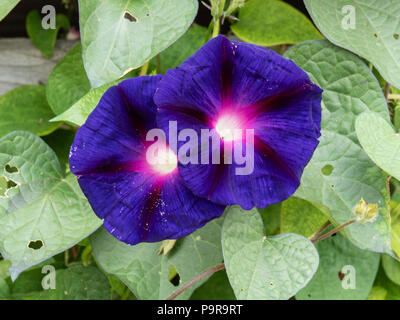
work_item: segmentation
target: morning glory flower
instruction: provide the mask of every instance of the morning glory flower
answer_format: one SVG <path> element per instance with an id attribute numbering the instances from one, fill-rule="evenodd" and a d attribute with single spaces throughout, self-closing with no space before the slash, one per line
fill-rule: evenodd
<path id="1" fill-rule="evenodd" d="M 238 204 L 245 209 L 250 209 L 255 206 L 262 208 L 272 204 L 281 202 L 291 196 L 299 186 L 303 170 L 311 158 L 317 146 L 320 132 L 322 90 L 311 82 L 307 74 L 290 60 L 284 58 L 272 51 L 255 45 L 229 40 L 223 36 L 218 36 L 207 43 L 181 65 L 173 70 L 169 70 L 161 81 L 155 95 L 155 101 L 159 109 L 157 117 L 158 126 L 167 132 L 172 123 L 176 123 L 178 131 L 191 127 L 199 137 L 204 130 L 213 131 L 220 136 L 220 144 L 209 148 L 209 159 L 205 162 L 200 159 L 184 164 L 180 162 L 178 166 L 182 177 L 189 189 L 196 195 L 224 205 Z M 237 169 L 246 165 L 231 156 L 231 163 L 224 161 L 226 149 L 233 150 L 239 146 L 243 147 L 239 152 L 253 162 L 253 167 L 244 174 L 238 173 Z M 197 143 L 198 154 L 204 158 L 204 142 L 199 139 Z M 216 163 L 212 160 L 215 149 L 219 149 L 221 162 Z M 189 142 L 177 140 L 177 148 Z M 213 143 L 214 137 L 210 137 L 208 144 Z M 237 136 L 231 133 L 239 131 Z"/>
<path id="2" fill-rule="evenodd" d="M 154 144 L 147 139 L 148 132 L 156 127 L 156 107 L 152 98 L 162 76 L 144 76 L 123 81 L 119 84 L 108 89 L 93 112 L 89 116 L 86 122 L 77 132 L 70 154 L 70 169 L 77 176 L 80 186 L 97 216 L 104 220 L 104 226 L 115 238 L 132 245 L 141 242 L 154 242 L 166 239 L 174 239 L 182 237 L 201 227 L 209 221 L 220 216 L 225 207 L 197 197 L 185 186 L 177 168 L 177 157 L 167 145 L 154 153 L 157 161 L 148 161 L 147 152 Z"/>

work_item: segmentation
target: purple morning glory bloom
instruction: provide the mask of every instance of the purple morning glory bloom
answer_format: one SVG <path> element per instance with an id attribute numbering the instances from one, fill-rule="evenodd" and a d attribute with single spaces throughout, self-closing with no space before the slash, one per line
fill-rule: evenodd
<path id="1" fill-rule="evenodd" d="M 119 85 L 111 87 L 103 96 L 98 105 L 88 118 L 86 122 L 77 132 L 70 154 L 70 169 L 77 176 L 80 186 L 90 203 L 94 211 L 104 222 L 104 227 L 118 239 L 132 245 L 141 242 L 153 242 L 182 237 L 201 227 L 209 221 L 220 216 L 225 207 L 196 196 L 185 186 L 177 168 L 177 157 L 169 148 L 157 153 L 159 157 L 172 160 L 151 164 L 146 160 L 146 151 L 152 143 L 146 141 L 146 134 L 151 129 L 156 128 L 156 107 L 152 98 L 162 76 L 145 76 L 123 81 Z"/>
<path id="2" fill-rule="evenodd" d="M 321 100 L 322 90 L 311 82 L 307 74 L 290 60 L 284 58 L 272 51 L 255 45 L 229 40 L 222 35 L 209 41 L 196 53 L 175 69 L 169 70 L 161 81 L 155 96 L 155 101 L 159 109 L 157 119 L 159 126 L 167 132 L 170 123 L 176 121 L 178 130 L 192 127 L 200 137 L 202 129 L 215 130 L 220 136 L 220 156 L 221 160 L 228 143 L 230 148 L 234 149 L 244 141 L 243 155 L 253 146 L 254 171 L 246 175 L 237 174 L 236 168 L 244 166 L 234 159 L 231 164 L 221 161 L 219 165 L 212 161 L 186 164 L 179 163 L 179 170 L 185 183 L 194 194 L 223 205 L 239 204 L 245 209 L 250 209 L 255 206 L 262 208 L 272 204 L 281 202 L 291 196 L 299 186 L 303 170 L 311 158 L 319 142 L 321 114 Z M 225 139 L 223 132 L 238 130 L 254 130 L 253 140 L 241 137 Z M 200 151 L 204 141 L 199 142 L 198 147 Z M 178 141 L 178 147 L 183 145 L 185 141 Z"/>

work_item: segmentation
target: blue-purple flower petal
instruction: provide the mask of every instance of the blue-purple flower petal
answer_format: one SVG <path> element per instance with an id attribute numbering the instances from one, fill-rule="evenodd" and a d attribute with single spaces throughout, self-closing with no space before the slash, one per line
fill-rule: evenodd
<path id="1" fill-rule="evenodd" d="M 157 110 L 152 97 L 162 76 L 145 76 L 123 81 L 119 85 L 111 87 L 103 96 L 101 100 L 86 122 L 78 131 L 71 149 L 70 160 L 71 171 L 78 176 L 79 183 L 94 211 L 104 222 L 105 228 L 118 239 L 132 245 L 141 242 L 152 242 L 182 237 L 199 228 L 212 219 L 219 217 L 224 210 L 224 206 L 218 205 L 194 195 L 185 185 L 177 169 L 167 174 L 160 174 L 152 169 L 147 161 L 145 155 L 148 144 L 145 140 L 147 131 L 156 127 L 155 115 Z"/>
<path id="2" fill-rule="evenodd" d="M 217 203 L 226 205 L 239 204 L 244 208 L 261 207 L 280 202 L 292 195 L 299 186 L 303 170 L 311 158 L 317 145 L 320 134 L 321 108 L 321 89 L 310 81 L 306 73 L 289 60 L 282 57 L 270 50 L 257 46 L 229 40 L 223 36 L 219 36 L 206 44 L 194 55 L 177 68 L 167 72 L 160 84 L 155 96 L 155 101 L 159 109 L 157 116 L 158 125 L 167 132 L 170 121 L 177 121 L 178 131 L 187 128 L 193 128 L 200 137 L 201 129 L 215 129 L 220 119 L 225 116 L 237 118 L 241 129 L 254 129 L 254 171 L 249 175 L 236 175 L 236 168 L 240 166 L 234 160 L 232 164 L 179 164 L 179 169 L 186 184 L 195 194 Z"/>

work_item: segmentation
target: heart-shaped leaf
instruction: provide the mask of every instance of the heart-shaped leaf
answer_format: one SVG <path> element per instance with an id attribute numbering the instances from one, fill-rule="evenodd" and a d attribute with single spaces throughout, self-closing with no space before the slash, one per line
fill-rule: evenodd
<path id="1" fill-rule="evenodd" d="M 54 112 L 57 115 L 63 112 L 69 108 L 90 90 L 90 84 L 85 71 L 81 55 L 82 55 L 82 49 L 80 44 L 77 44 L 71 51 L 67 53 L 61 61 L 55 66 L 48 79 L 46 86 L 46 96 L 50 106 Z"/>
<path id="2" fill-rule="evenodd" d="M 42 53 L 45 57 L 49 58 L 52 56 L 54 48 L 58 33 L 60 29 L 69 30 L 69 20 L 65 15 L 61 14 L 56 14 L 56 24 L 54 29 L 52 28 L 44 29 L 42 23 L 42 18 L 37 10 L 32 10 L 28 15 L 26 19 L 26 26 L 27 32 L 32 42 Z"/>
<path id="3" fill-rule="evenodd" d="M 31 85 L 29 86 L 22 86 L 12 90 L 0 97 L 0 137 L 15 130 L 28 130 L 38 135 L 46 135 L 57 129 L 60 123 L 48 121 L 55 116 L 46 100 L 45 87 L 38 85 Z"/>
<path id="4" fill-rule="evenodd" d="M 354 218 L 353 210 L 361 198 L 372 204 L 378 204 L 380 210 L 376 221 L 365 223 L 354 223 L 344 229 L 345 234 L 357 247 L 377 252 L 391 253 L 391 239 L 387 189 L 386 184 L 386 174 L 374 164 L 363 150 L 358 141 L 355 130 L 355 124 L 357 116 L 366 111 L 374 111 L 384 118 L 389 119 L 387 104 L 377 81 L 373 76 L 369 69 L 359 58 L 347 51 L 337 47 L 324 40 L 312 40 L 297 45 L 288 50 L 285 56 L 290 59 L 308 73 L 312 81 L 319 85 L 324 91 L 322 97 L 322 127 L 320 143 L 310 162 L 304 171 L 300 187 L 296 192 L 295 196 L 328 207 L 331 213 L 331 221 L 336 225 L 342 224 Z"/>
<path id="5" fill-rule="evenodd" d="M 282 44 L 292 44 L 311 39 L 321 39 L 323 37 L 313 25 L 311 21 L 299 11 L 290 5 L 280 0 L 253 0 L 245 3 L 243 7 L 239 9 L 239 21 L 231 27 L 234 34 L 244 41 L 264 46 L 270 46 Z"/>
<path id="6" fill-rule="evenodd" d="M 105 300 L 110 299 L 110 289 L 108 280 L 104 274 L 97 268 L 93 266 L 85 267 L 81 265 L 75 265 L 65 269 L 57 270 L 55 279 L 56 281 L 54 289 L 47 290 L 24 297 L 25 300 Z"/>
<path id="7" fill-rule="evenodd" d="M 246 212 L 239 207 L 235 206 L 229 209 L 224 222 L 222 234 L 222 244 L 225 264 L 229 279 L 237 299 L 266 299 L 271 300 L 288 299 L 294 295 L 310 281 L 317 269 L 319 260 L 318 253 L 311 241 L 298 234 L 281 234 L 269 237 L 265 237 L 262 219 L 256 208 Z"/>
<path id="8" fill-rule="evenodd" d="M 399 27 L 400 23 L 400 2 L 391 0 L 366 0 L 362 1 L 354 0 L 305 0 L 304 3 L 313 20 L 319 29 L 330 41 L 359 55 L 372 62 L 387 81 L 396 87 L 400 89 L 400 31 Z"/>
<path id="9" fill-rule="evenodd" d="M 220 237 L 221 231 L 221 218 L 212 221 L 200 229 L 186 237 L 178 240 L 173 248 L 166 256 L 157 253 L 162 243 L 141 243 L 132 247 L 119 241 L 102 228 L 90 237 L 93 251 L 97 261 L 106 272 L 115 275 L 127 285 L 139 299 L 165 299 L 187 282 L 208 269 L 222 262 L 222 254 Z M 201 281 L 184 291 L 177 299 L 187 299 L 197 287 L 205 281 Z"/>
<path id="10" fill-rule="evenodd" d="M 93 88 L 97 87 L 117 79 L 129 71 L 140 66 L 165 49 L 180 37 L 189 27 L 196 15 L 198 7 L 198 1 L 194 0 L 149 0 L 145 1 L 117 0 L 106 0 L 100 2 L 96 0 L 80 0 L 79 4 L 80 20 L 84 65 Z"/>
<path id="11" fill-rule="evenodd" d="M 362 300 L 366 299 L 371 289 L 379 267 L 380 255 L 376 253 L 360 249 L 356 247 L 349 241 L 338 233 L 337 235 L 316 243 L 320 258 L 319 269 L 313 278 L 304 289 L 297 293 L 296 299 L 301 300 Z"/>
<path id="12" fill-rule="evenodd" d="M 15 131 L 3 137 L 0 141 L 0 178 L 7 180 L 8 188 L 0 197 L 0 250 L 4 258 L 12 262 L 10 269 L 11 278 L 15 279 L 19 273 L 40 262 L 72 246 L 90 234 L 101 225 L 101 220 L 95 216 L 79 187 L 76 179 L 71 173 L 64 177 L 57 156 L 40 138 L 29 132 Z"/>
<path id="13" fill-rule="evenodd" d="M 380 116 L 371 112 L 367 112 L 357 117 L 356 128 L 357 136 L 364 150 L 373 161 L 382 169 L 390 175 L 400 180 L 400 133 L 395 132 L 391 124 L 390 124 Z"/>

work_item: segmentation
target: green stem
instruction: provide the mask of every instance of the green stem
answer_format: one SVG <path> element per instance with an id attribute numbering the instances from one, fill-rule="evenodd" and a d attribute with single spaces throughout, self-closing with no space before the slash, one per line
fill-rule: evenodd
<path id="1" fill-rule="evenodd" d="M 147 74 L 148 69 L 150 61 L 150 60 L 146 62 L 141 68 L 139 76 L 142 76 Z"/>
<path id="2" fill-rule="evenodd" d="M 220 18 L 216 19 L 214 19 L 214 24 L 213 29 L 212 38 L 214 38 L 218 36 L 220 32 Z"/>

